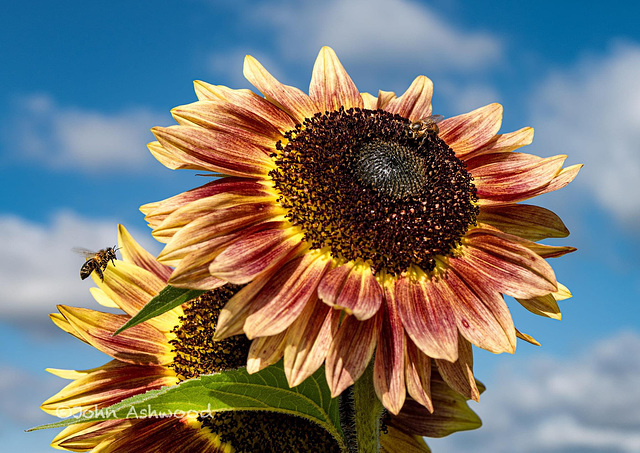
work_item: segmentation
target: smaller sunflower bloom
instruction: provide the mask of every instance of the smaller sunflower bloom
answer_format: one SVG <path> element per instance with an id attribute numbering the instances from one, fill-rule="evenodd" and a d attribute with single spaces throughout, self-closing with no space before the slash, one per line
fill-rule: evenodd
<path id="1" fill-rule="evenodd" d="M 250 343 L 244 336 L 236 336 L 220 341 L 213 341 L 214 330 L 221 307 L 238 291 L 238 287 L 230 285 L 208 292 L 184 305 L 115 336 L 111 334 L 165 287 L 172 270 L 162 264 L 137 244 L 124 228 L 119 227 L 119 242 L 123 260 L 105 270 L 103 282 L 96 275 L 92 278 L 99 287 L 91 289 L 92 295 L 102 305 L 123 310 L 126 314 L 114 314 L 79 308 L 59 306 L 60 313 L 51 315 L 52 320 L 63 330 L 112 357 L 111 361 L 97 368 L 81 371 L 49 369 L 50 373 L 73 381 L 42 404 L 42 409 L 49 414 L 64 417 L 85 411 L 106 408 L 126 398 L 155 389 L 176 384 L 185 379 L 244 366 Z M 334 440 L 319 427 L 302 418 L 264 412 L 230 411 L 198 416 L 123 419 L 80 423 L 67 427 L 56 436 L 52 443 L 55 448 L 74 451 L 134 453 L 147 451 L 209 453 L 254 452 L 266 447 L 268 451 L 293 451 L 291 445 L 299 446 L 304 451 L 338 451 Z"/>
<path id="2" fill-rule="evenodd" d="M 501 135 L 502 107 L 495 103 L 423 128 L 420 122 L 431 122 L 433 85 L 428 78 L 419 75 L 402 96 L 380 90 L 378 97 L 359 92 L 332 49 L 324 46 L 315 62 L 308 94 L 279 82 L 253 57 L 245 58 L 244 75 L 264 95 L 196 82 L 197 102 L 172 110 L 177 126 L 153 128 L 157 141 L 148 145 L 155 158 L 168 167 L 208 171 L 225 177 L 163 201 L 141 207 L 157 240 L 167 243 L 158 260 L 176 268 L 169 281 L 173 286 L 208 290 L 228 283 L 247 285 L 233 297 L 222 311 L 216 335 L 220 339 L 243 332 L 253 340 L 247 369 L 255 371 L 283 357 L 289 385 L 296 386 L 323 364 L 334 397 L 358 380 L 375 352 L 374 383 L 379 398 L 390 412 L 399 413 L 407 393 L 429 409 L 429 364 L 433 358 L 444 380 L 471 399 L 479 396 L 472 373 L 471 344 L 495 353 L 514 352 L 517 337 L 535 341 L 516 331 L 503 295 L 513 296 L 533 311 L 553 310 L 551 300 L 560 290 L 548 259 L 571 252 L 574 248 L 544 246 L 535 241 L 551 237 L 566 237 L 569 231 L 552 211 L 519 202 L 565 187 L 577 174 L 581 165 L 562 168 L 566 155 L 543 158 L 515 151 L 532 142 L 533 130 L 529 127 Z"/>

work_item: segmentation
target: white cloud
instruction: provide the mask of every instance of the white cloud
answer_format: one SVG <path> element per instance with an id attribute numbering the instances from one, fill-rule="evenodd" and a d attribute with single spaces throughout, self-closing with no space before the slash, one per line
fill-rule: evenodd
<path id="1" fill-rule="evenodd" d="M 500 60 L 503 51 L 501 41 L 488 32 L 466 31 L 439 16 L 434 9 L 418 2 L 407 0 L 337 0 L 319 2 L 282 0 L 278 5 L 270 1 L 268 5 L 252 10 L 257 21 L 270 23 L 274 28 L 281 53 L 290 59 L 297 59 L 302 54 L 317 52 L 322 45 L 330 45 L 343 57 L 353 62 L 383 61 L 385 65 L 409 62 L 418 62 L 425 67 L 433 66 L 467 70 L 491 65 Z"/>
<path id="2" fill-rule="evenodd" d="M 53 168 L 72 168 L 92 171 L 117 169 L 121 171 L 128 171 L 141 168 L 152 159 L 146 147 L 147 143 L 154 139 L 149 130 L 153 126 L 165 123 L 169 120 L 168 115 L 161 115 L 142 108 L 124 110 L 118 113 L 108 114 L 97 111 L 58 105 L 50 96 L 43 94 L 35 94 L 17 100 L 18 110 L 14 117 L 14 123 L 5 132 L 5 140 L 11 143 L 11 148 L 16 151 L 16 158 L 25 158 Z"/>
<path id="3" fill-rule="evenodd" d="M 556 72 L 542 82 L 532 98 L 533 114 L 533 124 L 536 129 L 536 147 L 551 154 L 569 154 L 573 162 L 578 161 L 585 162 L 585 167 L 575 181 L 596 198 L 603 207 L 625 223 L 640 220 L 640 160 L 640 59 L 640 45 L 617 44 L 608 55 L 598 58 L 585 58 L 570 69 Z"/>
<path id="4" fill-rule="evenodd" d="M 483 427 L 473 432 L 455 434 L 445 439 L 428 441 L 436 451 L 514 452 L 529 453 L 544 451 L 549 453 L 582 452 L 632 453 L 640 451 L 640 388 L 637 381 L 640 374 L 640 337 L 637 333 L 625 332 L 596 344 L 585 350 L 581 356 L 569 359 L 541 358 L 499 369 L 493 382 L 489 384 L 478 405 L 472 406 L 483 419 Z"/>
<path id="5" fill-rule="evenodd" d="M 31 222 L 16 216 L 6 215 L 0 216 L 0 248 L 3 258 L 0 262 L 0 287 L 2 291 L 0 298 L 0 318 L 29 321 L 48 321 L 47 314 L 54 311 L 57 304 L 97 307 L 87 289 L 93 284 L 89 281 L 81 282 L 78 271 L 84 262 L 84 258 L 70 251 L 74 246 L 97 250 L 117 243 L 117 226 L 116 222 L 83 218 L 71 212 L 63 212 L 56 215 L 48 226 Z M 148 247 L 160 248 L 146 235 L 133 231 L 134 238 Z"/>

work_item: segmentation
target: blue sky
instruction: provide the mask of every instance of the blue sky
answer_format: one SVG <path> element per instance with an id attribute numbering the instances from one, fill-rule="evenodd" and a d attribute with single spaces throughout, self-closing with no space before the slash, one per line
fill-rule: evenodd
<path id="1" fill-rule="evenodd" d="M 401 93 L 418 74 L 428 75 L 435 83 L 434 111 L 450 117 L 495 101 L 504 105 L 503 133 L 531 125 L 537 130 L 533 144 L 524 151 L 545 156 L 568 154 L 567 165 L 585 163 L 583 171 L 569 187 L 535 200 L 559 214 L 573 234 L 558 243 L 576 246 L 578 252 L 552 262 L 559 280 L 571 288 L 574 298 L 561 303 L 563 321 L 537 318 L 510 301 L 517 327 L 542 342 L 541 349 L 520 342 L 515 356 L 476 352 L 476 374 L 489 388 L 475 408 L 482 416 L 485 428 L 430 443 L 437 451 L 511 452 L 612 452 L 640 452 L 640 269 L 637 263 L 640 241 L 640 31 L 637 25 L 638 7 L 626 2 L 593 3 L 592 8 L 583 2 L 466 2 L 459 0 L 424 2 L 409 0 L 237 1 L 225 7 L 214 1 L 154 2 L 35 1 L 4 4 L 0 32 L 0 180 L 0 352 L 0 434 L 6 451 L 48 452 L 53 431 L 25 434 L 22 429 L 52 420 L 37 407 L 65 383 L 43 371 L 47 367 L 85 369 L 102 364 L 107 358 L 52 327 L 46 315 L 58 304 L 95 307 L 88 290 L 91 284 L 77 278 L 82 259 L 69 251 L 73 247 L 101 248 L 116 243 L 116 223 L 124 223 L 142 243 L 159 252 L 137 208 L 203 183 L 194 173 L 165 170 L 146 150 L 152 126 L 173 124 L 169 109 L 195 100 L 192 84 L 194 78 L 235 88 L 249 88 L 241 73 L 244 54 L 254 55 L 281 81 L 307 90 L 313 62 L 321 45 L 332 45 L 361 91 L 391 90 Z"/>

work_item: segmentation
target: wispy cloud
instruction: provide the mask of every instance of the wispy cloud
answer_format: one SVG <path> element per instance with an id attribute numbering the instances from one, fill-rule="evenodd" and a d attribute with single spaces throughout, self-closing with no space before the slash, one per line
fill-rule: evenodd
<path id="1" fill-rule="evenodd" d="M 456 434 L 443 440 L 430 442 L 439 451 L 472 451 L 497 453 L 517 451 L 523 453 L 545 452 L 550 453 L 569 453 L 579 451 L 583 453 L 630 453 L 640 451 L 640 388 L 637 384 L 640 371 L 640 336 L 634 332 L 624 332 L 593 345 L 586 345 L 580 356 L 568 359 L 538 358 L 527 363 L 505 367 L 496 371 L 497 378 L 482 396 L 479 404 L 473 406 L 483 420 L 483 427 L 474 432 Z"/>
<path id="2" fill-rule="evenodd" d="M 114 245 L 117 239 L 117 222 L 84 218 L 70 212 L 61 212 L 54 217 L 49 224 L 40 224 L 31 222 L 17 216 L 7 215 L 0 216 L 0 248 L 3 258 L 0 262 L 0 286 L 2 290 L 0 297 L 0 317 L 19 321 L 48 322 L 47 314 L 55 310 L 56 304 L 78 305 L 96 307 L 87 289 L 92 285 L 90 281 L 81 282 L 79 275 L 79 270 L 85 259 L 71 252 L 72 247 L 84 247 L 95 250 Z M 142 244 L 154 246 L 149 235 L 132 233 Z"/>
<path id="3" fill-rule="evenodd" d="M 149 129 L 153 126 L 171 121 L 168 115 L 161 115 L 144 108 L 129 109 L 114 113 L 105 113 L 100 111 L 60 105 L 51 97 L 45 94 L 33 94 L 16 100 L 16 111 L 11 124 L 3 129 L 3 138 L 13 152 L 9 159 L 27 159 L 52 168 L 68 168 L 89 171 L 116 169 L 123 171 L 135 171 L 147 165 L 152 160 L 145 145 L 154 138 Z"/>
<path id="4" fill-rule="evenodd" d="M 575 182 L 598 201 L 604 210 L 608 211 L 621 221 L 629 223 L 640 219 L 640 198 L 635 194 L 640 193 L 640 83 L 640 46 L 633 44 L 618 44 L 613 46 L 608 54 L 598 57 L 588 56 L 569 69 L 558 71 L 542 81 L 539 88 L 532 97 L 533 123 L 537 130 L 536 141 L 537 148 L 549 153 L 570 154 L 572 158 L 585 163 L 585 167 Z"/>

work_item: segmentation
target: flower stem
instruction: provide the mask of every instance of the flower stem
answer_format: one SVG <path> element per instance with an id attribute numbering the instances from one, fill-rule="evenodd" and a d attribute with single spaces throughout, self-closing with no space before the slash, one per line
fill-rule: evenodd
<path id="1" fill-rule="evenodd" d="M 383 407 L 377 397 L 374 389 L 373 376 L 373 366 L 374 360 L 371 360 L 364 373 L 355 383 L 353 388 L 354 406 L 354 412 L 357 446 L 358 453 L 378 453 L 380 449 L 380 421 L 383 411 Z"/>

